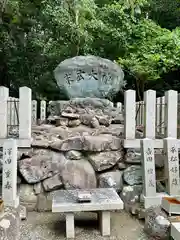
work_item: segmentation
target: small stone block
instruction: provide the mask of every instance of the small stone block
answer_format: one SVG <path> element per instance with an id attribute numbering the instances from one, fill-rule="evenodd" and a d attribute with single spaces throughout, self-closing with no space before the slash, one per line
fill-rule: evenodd
<path id="1" fill-rule="evenodd" d="M 91 200 L 91 193 L 85 192 L 79 192 L 78 195 L 78 201 L 81 202 L 90 202 Z"/>
<path id="2" fill-rule="evenodd" d="M 99 212 L 100 229 L 101 231 L 102 236 L 110 236 L 110 212 L 108 211 L 101 211 L 103 212 Z"/>
<path id="3" fill-rule="evenodd" d="M 180 223 L 179 223 L 175 222 L 177 223 L 172 223 L 171 226 L 171 236 L 173 239 L 174 240 L 179 240 L 180 238 Z"/>
<path id="4" fill-rule="evenodd" d="M 74 214 L 72 213 L 66 213 L 66 236 L 69 240 L 69 238 L 73 238 L 75 237 L 74 222 Z"/>
<path id="5" fill-rule="evenodd" d="M 147 209 L 150 207 L 155 206 L 160 206 L 162 201 L 163 196 L 164 197 L 165 197 L 169 196 L 165 193 L 157 193 L 156 196 L 150 197 L 141 196 L 143 197 L 144 204 L 144 208 Z"/>
<path id="6" fill-rule="evenodd" d="M 161 205 L 164 210 L 168 213 L 170 214 L 168 215 L 175 214 L 180 214 L 180 201 L 177 200 L 176 197 L 166 197 L 162 199 L 162 203 Z"/>

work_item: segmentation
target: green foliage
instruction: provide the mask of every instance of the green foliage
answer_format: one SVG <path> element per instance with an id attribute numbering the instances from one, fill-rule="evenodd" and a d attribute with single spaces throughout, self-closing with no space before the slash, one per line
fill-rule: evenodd
<path id="1" fill-rule="evenodd" d="M 151 0 L 151 5 L 150 12 L 149 16 L 162 27 L 168 28 L 169 29 L 173 29 L 180 25 L 180 1 L 178 0 Z"/>
<path id="2" fill-rule="evenodd" d="M 179 52 L 180 30 L 177 28 L 172 31 L 162 28 L 154 22 L 147 18 L 148 13 L 156 21 L 153 5 L 149 8 L 149 0 L 66 0 L 62 1 L 56 0 L 3 0 L 0 5 L 0 85 L 8 86 L 15 97 L 18 93 L 18 88 L 23 85 L 31 87 L 33 92 L 34 98 L 46 98 L 50 100 L 61 98 L 66 98 L 65 92 L 60 92 L 53 77 L 53 71 L 58 64 L 65 59 L 78 55 L 84 55 L 91 54 L 118 61 L 123 67 L 136 81 L 137 88 L 143 89 L 147 81 L 160 79 L 165 74 L 178 69 L 180 65 Z"/>
<path id="3" fill-rule="evenodd" d="M 180 40 L 179 36 L 180 32 L 180 29 L 177 29 L 172 32 L 157 25 L 153 21 L 145 19 L 147 20 L 141 20 L 138 25 L 136 23 L 132 29 L 132 34 L 130 38 L 131 39 L 128 44 L 127 53 L 123 57 L 119 58 L 119 63 L 133 75 L 136 80 L 136 84 L 138 89 L 140 93 L 144 91 L 145 84 L 150 80 L 155 80 L 160 79 L 162 75 L 171 71 L 177 70 L 180 66 Z"/>

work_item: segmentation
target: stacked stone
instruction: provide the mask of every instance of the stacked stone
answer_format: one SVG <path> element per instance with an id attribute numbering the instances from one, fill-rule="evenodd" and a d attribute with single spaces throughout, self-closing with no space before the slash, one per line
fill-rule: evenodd
<path id="1" fill-rule="evenodd" d="M 33 126 L 32 139 L 33 137 L 32 148 L 26 151 L 23 149 L 18 151 L 18 170 L 19 172 L 18 183 L 20 183 L 20 192 L 21 202 L 27 203 L 28 210 L 51 210 L 51 201 L 53 192 L 59 189 L 86 188 L 107 187 L 114 187 L 119 192 L 126 205 L 131 205 L 139 201 L 142 190 L 141 156 L 139 151 L 135 149 L 124 150 L 122 143 L 124 131 L 123 116 L 121 109 L 113 107 L 111 102 L 105 99 L 91 98 L 78 98 L 67 101 L 51 102 L 49 109 L 50 115 L 49 120 L 49 124 L 44 124 L 37 126 Z M 163 156 L 160 162 L 160 153 L 156 162 L 158 168 L 157 174 L 161 175 L 162 171 Z M 48 198 L 50 203 L 48 208 Z"/>

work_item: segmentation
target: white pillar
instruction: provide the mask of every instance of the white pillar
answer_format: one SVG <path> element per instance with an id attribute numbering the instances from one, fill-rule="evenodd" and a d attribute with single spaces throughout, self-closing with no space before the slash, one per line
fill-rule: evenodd
<path id="1" fill-rule="evenodd" d="M 139 104 L 139 125 L 142 126 L 143 125 L 142 118 L 143 113 L 142 108 L 144 103 L 142 102 L 144 101 L 140 101 Z"/>
<path id="2" fill-rule="evenodd" d="M 177 112 L 178 100 L 178 96 L 177 91 L 171 90 L 170 90 L 165 93 L 165 105 L 166 103 L 165 111 L 165 115 L 166 133 L 166 137 L 177 138 Z"/>
<path id="3" fill-rule="evenodd" d="M 100 213 L 99 211 L 99 215 L 100 227 L 101 235 L 105 237 L 108 236 L 110 236 L 110 229 L 111 231 L 110 226 L 110 212 L 108 211 L 101 211 Z"/>
<path id="4" fill-rule="evenodd" d="M 179 172 L 179 165 L 178 146 L 178 140 L 174 138 L 166 138 L 165 140 L 164 138 L 164 143 L 165 161 L 165 175 L 167 179 L 166 182 L 167 191 L 169 195 L 175 196 L 180 195 L 180 191 Z"/>
<path id="5" fill-rule="evenodd" d="M 32 125 L 36 125 L 37 121 L 37 102 L 38 101 L 34 100 L 32 102 Z"/>
<path id="6" fill-rule="evenodd" d="M 146 138 L 155 139 L 156 115 L 156 92 L 153 90 L 147 90 L 144 95 L 145 111 L 145 136 Z"/>
<path id="7" fill-rule="evenodd" d="M 141 121 L 143 126 L 145 126 L 145 108 L 144 101 L 141 102 L 142 106 L 142 120 Z"/>
<path id="8" fill-rule="evenodd" d="M 14 99 L 14 103 L 13 101 L 14 107 L 14 125 L 18 126 L 16 125 L 18 125 L 18 121 L 19 109 L 19 99 L 15 98 Z"/>
<path id="9" fill-rule="evenodd" d="M 3 146 L 3 170 L 2 189 L 2 196 L 5 206 L 16 207 L 14 208 L 18 207 L 19 203 L 19 199 L 17 195 L 17 147 L 16 140 L 12 139 L 7 139 L 9 140 L 6 140 Z"/>
<path id="10" fill-rule="evenodd" d="M 75 236 L 74 221 L 74 213 L 66 213 L 66 236 L 67 240 L 69 238 L 74 238 Z"/>
<path id="11" fill-rule="evenodd" d="M 161 97 L 161 103 L 160 107 L 161 115 L 160 119 L 161 125 L 160 131 L 163 136 L 165 133 L 165 97 Z"/>
<path id="12" fill-rule="evenodd" d="M 41 121 L 45 121 L 46 119 L 46 101 L 42 100 L 40 106 L 40 119 Z"/>
<path id="13" fill-rule="evenodd" d="M 122 103 L 120 102 L 117 103 L 117 107 L 121 112 L 122 110 Z"/>
<path id="14" fill-rule="evenodd" d="M 139 126 L 140 124 L 140 102 L 136 102 L 136 125 Z"/>
<path id="15" fill-rule="evenodd" d="M 156 185 L 155 166 L 154 149 L 154 145 L 153 140 L 145 138 L 141 140 L 141 149 L 142 159 L 143 177 L 143 182 L 144 196 L 147 197 L 151 197 L 156 196 Z"/>
<path id="16" fill-rule="evenodd" d="M 136 105 L 135 98 L 136 100 L 135 91 L 133 90 L 127 90 L 125 93 L 125 101 L 124 105 L 125 117 L 125 127 L 124 125 L 125 131 L 125 139 L 135 139 L 136 120 L 135 118 L 136 116 Z"/>
<path id="17" fill-rule="evenodd" d="M 160 97 L 156 99 L 156 127 L 157 133 L 160 133 L 161 122 L 160 121 L 160 116 L 161 112 L 160 111 L 160 105 L 161 107 L 160 103 L 161 105 L 160 98 Z"/>
<path id="18" fill-rule="evenodd" d="M 8 124 L 8 116 L 7 103 L 9 95 L 9 89 L 5 87 L 0 87 L 0 138 L 7 138 L 8 132 L 7 126 Z"/>
<path id="19" fill-rule="evenodd" d="M 32 95 L 32 93 L 30 88 L 26 87 L 21 87 L 20 90 L 20 95 L 19 112 L 19 138 L 24 139 L 31 139 L 31 113 L 32 109 L 31 104 L 32 106 L 32 99 L 31 101 Z"/>
<path id="20" fill-rule="evenodd" d="M 7 119 L 8 125 L 11 125 L 11 97 L 8 97 L 7 111 L 7 115 L 8 121 Z"/>
<path id="21" fill-rule="evenodd" d="M 10 125 L 16 125 L 15 121 L 16 123 L 16 116 L 15 107 L 16 101 L 15 103 L 15 98 L 11 97 L 10 100 Z"/>

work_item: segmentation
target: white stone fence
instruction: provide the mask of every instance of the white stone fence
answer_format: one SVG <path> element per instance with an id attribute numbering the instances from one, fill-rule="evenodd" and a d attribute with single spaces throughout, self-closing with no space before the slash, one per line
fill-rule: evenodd
<path id="1" fill-rule="evenodd" d="M 37 117 L 37 113 L 38 109 L 37 106 L 38 108 L 37 100 L 33 100 L 32 103 L 32 114 L 31 112 L 32 120 L 32 125 L 36 125 L 37 123 L 38 118 Z M 40 103 L 40 121 L 42 121 L 42 122 L 46 120 L 47 104 L 45 100 L 41 100 Z"/>
<path id="2" fill-rule="evenodd" d="M 31 108 L 32 96 L 31 89 L 26 87 L 21 87 L 19 90 L 19 99 L 9 97 L 9 89 L 5 87 L 1 86 L 0 89 L 0 143 L 0 147 L 2 147 L 5 140 L 13 135 L 13 137 L 17 138 L 17 143 L 18 147 L 30 147 L 31 143 Z"/>
<path id="3" fill-rule="evenodd" d="M 156 148 L 155 141 L 146 138 L 141 140 L 142 167 L 143 169 L 143 191 L 144 207 L 147 208 L 152 207 L 150 206 L 160 205 L 163 197 L 171 196 L 172 197 L 177 196 L 175 197 L 180 197 L 180 186 L 179 163 L 179 155 L 178 153 L 179 143 L 178 139 L 172 138 L 171 137 L 163 139 L 164 161 L 165 170 L 165 174 L 166 194 L 165 192 L 159 193 L 157 193 L 156 188 L 156 178 L 155 165 L 154 148 Z"/>
<path id="4" fill-rule="evenodd" d="M 133 90 L 129 90 L 125 92 L 124 99 L 124 115 L 125 119 L 124 120 L 125 124 L 124 133 L 125 137 L 124 138 L 124 148 L 140 148 L 140 138 L 136 138 L 137 128 L 143 132 L 143 137 L 146 138 L 153 139 L 155 143 L 156 148 L 163 148 L 163 142 L 162 138 L 169 138 L 169 137 L 177 139 L 178 121 L 178 114 L 177 116 L 178 108 L 178 95 L 177 91 L 171 90 L 167 91 L 164 97 L 156 99 L 156 91 L 152 90 L 149 90 L 144 93 L 144 102 L 136 102 L 136 92 Z"/>

